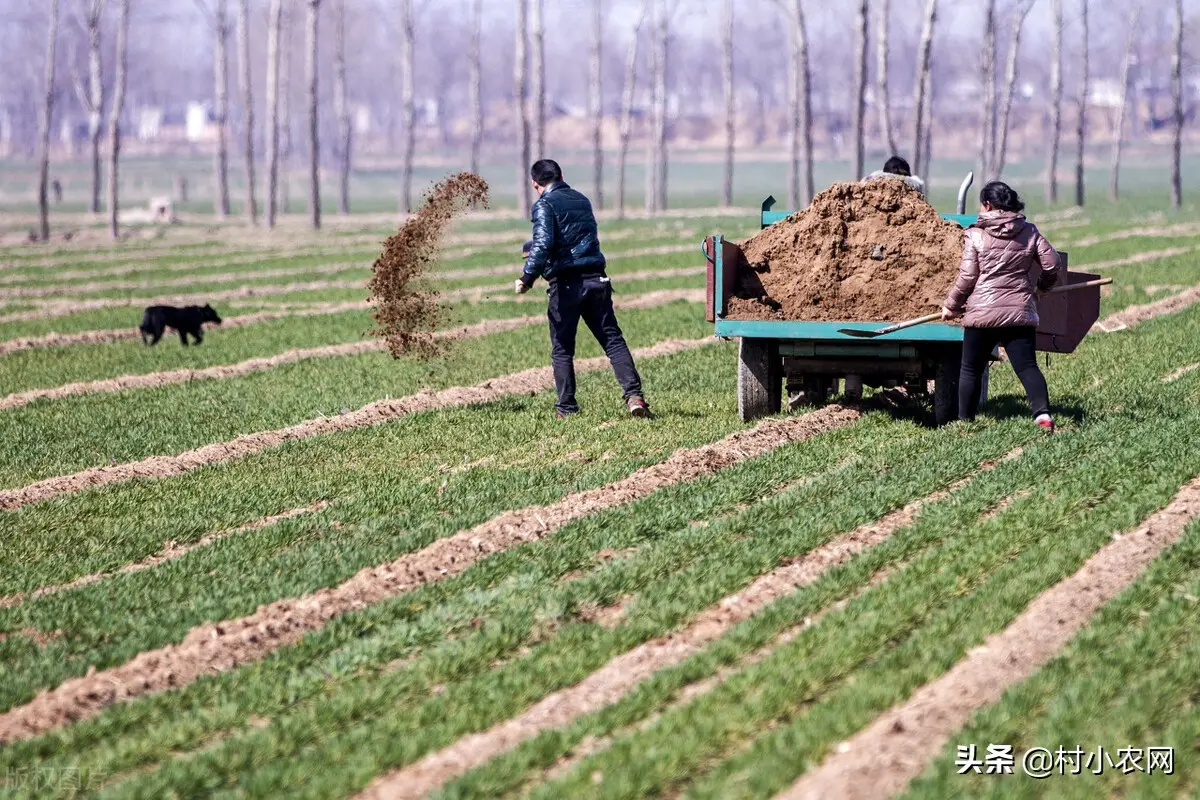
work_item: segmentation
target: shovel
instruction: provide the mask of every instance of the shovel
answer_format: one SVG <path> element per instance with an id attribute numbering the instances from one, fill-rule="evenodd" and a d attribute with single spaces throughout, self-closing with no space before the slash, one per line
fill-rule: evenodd
<path id="1" fill-rule="evenodd" d="M 941 319 L 941 311 L 926 315 L 874 330 L 839 329 L 838 333 L 859 338 L 874 338 L 907 328 Z M 1085 288 L 1111 284 L 1114 280 L 1110 277 L 1077 283 L 1058 286 L 1049 290 L 1043 294 L 1055 294 Z"/>

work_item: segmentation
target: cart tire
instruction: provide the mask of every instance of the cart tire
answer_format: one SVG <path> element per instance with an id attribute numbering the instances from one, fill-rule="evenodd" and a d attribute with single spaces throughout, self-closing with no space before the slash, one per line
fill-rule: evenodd
<path id="1" fill-rule="evenodd" d="M 740 420 L 747 421 L 779 413 L 782 405 L 782 364 L 775 341 L 741 338 L 739 346 L 738 383 L 738 406 Z"/>
<path id="2" fill-rule="evenodd" d="M 935 424 L 941 426 L 958 419 L 958 387 L 961 364 L 961 348 L 947 349 L 937 364 L 934 381 L 934 393 L 933 400 Z"/>

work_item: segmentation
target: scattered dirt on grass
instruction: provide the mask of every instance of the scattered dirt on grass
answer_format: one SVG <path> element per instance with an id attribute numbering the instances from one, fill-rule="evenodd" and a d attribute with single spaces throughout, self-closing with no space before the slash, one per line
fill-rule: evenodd
<path id="1" fill-rule="evenodd" d="M 661 488 L 711 475 L 734 464 L 766 454 L 790 442 L 803 440 L 857 421 L 861 412 L 831 405 L 804 416 L 769 420 L 755 427 L 735 432 L 717 443 L 677 451 L 664 461 L 641 469 L 623 479 L 600 488 L 571 494 L 548 506 L 509 511 L 471 529 L 460 532 L 382 566 L 366 568 L 337 587 L 323 589 L 301 598 L 280 600 L 264 606 L 248 617 L 195 627 L 181 643 L 142 653 L 124 665 L 73 679 L 0 716 L 0 744 L 23 739 L 93 715 L 113 703 L 150 693 L 184 686 L 203 675 L 222 672 L 263 657 L 321 627 L 332 618 L 405 593 L 425 584 L 448 579 L 493 553 L 544 538 L 572 520 L 628 503 Z M 699 344 L 678 342 L 658 346 L 667 352 Z"/>
<path id="2" fill-rule="evenodd" d="M 27 627 L 18 631 L 6 633 L 0 631 L 0 642 L 3 642 L 12 637 L 17 636 L 31 640 L 39 648 L 44 647 L 50 642 L 61 638 L 64 634 L 62 630 L 57 630 L 47 633 L 31 627 Z"/>
<path id="3" fill-rule="evenodd" d="M 1007 688 L 1029 676 L 1060 651 L 1103 605 L 1132 583 L 1158 554 L 1179 539 L 1190 522 L 1200 516 L 1200 479 L 1193 479 L 1181 489 L 1168 506 L 1147 519 L 1139 529 L 1119 536 L 1095 553 L 1076 573 L 1043 592 L 1001 632 L 990 637 L 944 675 L 918 689 L 908 701 L 890 710 L 841 746 L 815 770 L 805 775 L 781 798 L 876 798 L 898 794 L 941 750 L 950 736 L 964 725 L 976 710 L 999 699 Z"/>
<path id="4" fill-rule="evenodd" d="M 1109 315 L 1094 324 L 1093 330 L 1109 333 L 1128 328 L 1157 317 L 1185 310 L 1200 301 L 1200 284 L 1161 299 L 1149 303 L 1131 306 Z"/>
<path id="5" fill-rule="evenodd" d="M 410 413 L 493 402 L 502 397 L 515 394 L 532 394 L 554 385 L 551 367 L 539 367 L 493 378 L 473 386 L 460 386 L 434 391 L 428 390 L 402 398 L 376 401 L 356 410 L 335 416 L 312 419 L 281 429 L 244 434 L 232 440 L 211 444 L 176 455 L 150 457 L 134 462 L 91 468 L 77 473 L 50 478 L 19 488 L 0 491 L 0 510 L 10 510 L 57 496 L 138 479 L 155 479 L 180 475 L 202 467 L 246 457 L 291 441 L 380 424 Z M 709 345 L 717 340 L 708 337 L 694 340 L 667 340 L 634 352 L 635 358 L 649 358 L 667 355 Z M 576 372 L 592 371 L 609 367 L 606 356 L 576 360 Z"/>
<path id="6" fill-rule="evenodd" d="M 264 528 L 283 520 L 320 511 L 330 506 L 332 501 L 321 501 L 308 506 L 292 509 L 276 515 L 268 516 L 247 524 L 209 534 L 194 542 L 185 544 L 167 541 L 159 552 L 140 561 L 126 565 L 115 571 L 94 573 L 80 577 L 68 583 L 42 587 L 29 593 L 0 597 L 0 608 L 12 607 L 30 599 L 79 588 L 93 584 L 115 575 L 130 574 L 160 565 L 210 545 L 227 537 Z"/>
<path id="7" fill-rule="evenodd" d="M 1085 247 L 1107 242 L 1143 237 L 1166 238 L 1175 238 L 1194 237 L 1200 234 L 1200 225 L 1193 223 L 1183 223 L 1175 225 L 1139 227 L 1086 237 L 1073 242 L 1072 247 Z"/>
<path id="8" fill-rule="evenodd" d="M 776 319 L 897 321 L 930 313 L 942 303 L 957 273 L 963 250 L 963 229 L 956 224 L 942 219 L 918 192 L 897 179 L 836 184 L 818 195 L 809 207 L 762 231 L 741 244 L 746 260 L 727 316 L 739 319 Z"/>
<path id="9" fill-rule="evenodd" d="M 383 339 L 394 358 L 410 353 L 422 358 L 434 356 L 439 350 L 432 333 L 445 314 L 434 292 L 417 287 L 417 283 L 434 264 L 447 229 L 457 216 L 472 204 L 488 205 L 488 184 L 480 177 L 468 171 L 450 176 L 426 192 L 424 205 L 402 225 L 398 232 L 385 241 L 383 251 L 372 267 L 374 273 L 369 285 L 370 296 L 376 307 L 373 315 L 378 327 L 370 333 Z"/>
<path id="10" fill-rule="evenodd" d="M 1173 382 L 1183 377 L 1200 368 L 1200 362 L 1196 362 L 1182 367 L 1163 377 L 1163 382 Z"/>
<path id="11" fill-rule="evenodd" d="M 877 522 L 860 527 L 755 580 L 750 586 L 702 611 L 686 629 L 644 643 L 616 657 L 577 684 L 547 696 L 521 714 L 484 731 L 472 734 L 437 752 L 374 781 L 359 797 L 400 799 L 422 797 L 465 772 L 535 736 L 547 729 L 565 726 L 577 718 L 614 703 L 640 683 L 662 669 L 677 665 L 740 623 L 782 597 L 818 580 L 825 572 L 889 537 L 895 530 L 911 524 L 916 510 L 925 504 L 942 499 L 981 472 L 994 467 L 997 462 L 982 464 L 977 471 L 946 489 L 881 517 Z M 794 420 L 816 419 L 829 411 L 856 419 L 857 413 L 834 405 Z M 1001 460 L 1016 458 L 1021 452 L 1017 449 Z"/>

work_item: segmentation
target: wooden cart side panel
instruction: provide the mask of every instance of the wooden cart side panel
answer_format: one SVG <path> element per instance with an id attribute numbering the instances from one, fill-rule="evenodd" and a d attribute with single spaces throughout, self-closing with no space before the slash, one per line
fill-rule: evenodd
<path id="1" fill-rule="evenodd" d="M 722 248 L 721 257 L 722 267 L 721 274 L 722 282 L 720 299 L 720 312 L 722 316 L 728 312 L 728 300 L 734 293 L 737 283 L 738 272 L 743 256 L 741 249 L 736 243 L 721 239 Z"/>
<path id="2" fill-rule="evenodd" d="M 715 265 L 714 260 L 715 244 L 718 239 L 717 235 L 704 238 L 703 249 L 706 261 L 705 310 L 705 318 L 707 322 L 715 322 Z"/>

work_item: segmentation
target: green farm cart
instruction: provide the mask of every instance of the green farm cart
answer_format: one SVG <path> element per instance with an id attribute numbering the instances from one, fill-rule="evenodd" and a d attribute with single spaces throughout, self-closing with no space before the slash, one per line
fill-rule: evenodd
<path id="1" fill-rule="evenodd" d="M 781 320 L 764 321 L 727 319 L 727 302 L 737 284 L 738 271 L 746 266 L 740 246 L 718 234 L 707 237 L 702 244 L 707 263 L 706 315 L 719 338 L 739 340 L 737 383 L 739 416 L 745 421 L 781 412 L 785 388 L 790 406 L 823 404 L 837 391 L 839 381 L 845 381 L 844 393 L 850 400 L 861 396 L 862 387 L 904 387 L 910 397 L 932 401 L 935 422 L 939 426 L 957 418 L 957 394 L 963 335 L 961 326 L 932 322 L 867 339 L 840 332 L 846 330 L 876 331 L 888 325 L 880 322 Z M 1044 352 L 1072 353 L 1099 316 L 1100 287 L 1091 286 L 1040 297 L 1037 349 Z M 964 215 L 965 195 L 973 177 L 969 174 L 959 190 L 958 213 L 941 215 L 965 227 L 976 221 L 975 215 Z M 775 199 L 769 196 L 762 205 L 761 229 L 786 218 L 791 212 L 772 211 Z M 1096 280 L 1098 275 L 1067 271 L 1067 282 L 1072 284 Z M 1064 268 L 1067 253 L 1061 253 Z"/>

